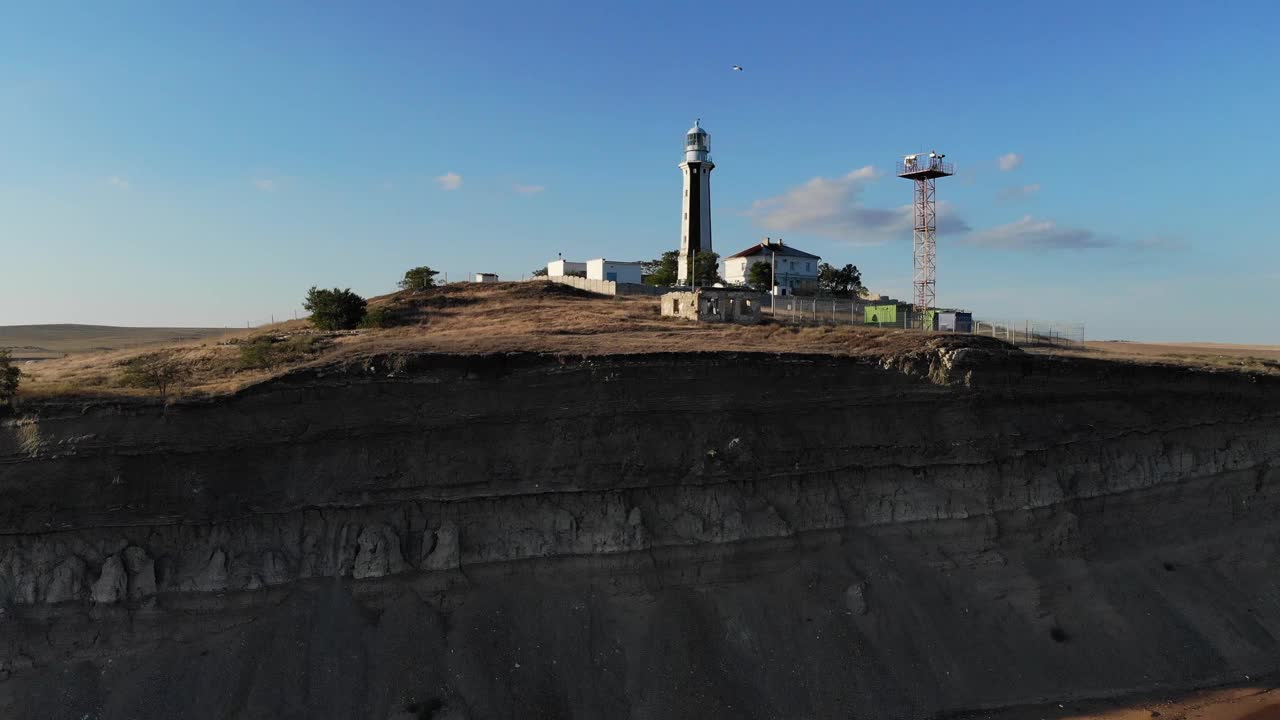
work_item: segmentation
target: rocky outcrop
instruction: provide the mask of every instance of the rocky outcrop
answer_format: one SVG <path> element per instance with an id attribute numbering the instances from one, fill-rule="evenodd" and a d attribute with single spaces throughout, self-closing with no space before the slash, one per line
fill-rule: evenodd
<path id="1" fill-rule="evenodd" d="M 358 367 L 295 374 L 224 400 L 163 406 L 128 404 L 44 405 L 4 420 L 0 432 L 0 608 L 0 715 L 24 716 L 43 701 L 59 708 L 55 716 L 166 717 L 282 716 L 290 707 L 334 717 L 615 716 L 924 717 L 971 709 L 1215 682 L 1234 673 L 1275 671 L 1280 595 L 1272 587 L 1280 505 L 1280 383 L 1268 378 L 1029 356 L 1010 350 L 941 347 L 908 355 L 866 358 L 740 354 L 662 355 L 574 359 L 526 355 L 372 358 Z"/>

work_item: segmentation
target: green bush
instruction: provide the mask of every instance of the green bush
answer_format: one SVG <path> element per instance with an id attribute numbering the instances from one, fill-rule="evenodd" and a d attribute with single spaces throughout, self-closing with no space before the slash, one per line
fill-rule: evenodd
<path id="1" fill-rule="evenodd" d="M 121 379 L 123 386 L 142 387 L 156 390 L 162 398 L 167 398 L 170 390 L 186 381 L 191 376 L 191 369 L 168 353 L 158 352 L 138 356 L 122 363 L 124 370 Z"/>
<path id="2" fill-rule="evenodd" d="M 386 328 L 395 327 L 401 323 L 397 312 L 383 305 L 369 309 L 361 323 L 361 327 L 368 328 Z"/>
<path id="3" fill-rule="evenodd" d="M 319 329 L 326 330 L 352 329 L 357 327 L 365 317 L 367 303 L 365 299 L 347 289 L 334 288 L 330 290 L 320 289 L 313 286 L 308 293 L 303 307 L 310 313 L 312 324 Z"/>
<path id="4" fill-rule="evenodd" d="M 0 350 L 0 402 L 7 402 L 15 395 L 19 384 L 21 373 L 20 369 L 12 365 L 11 356 L 9 350 Z"/>
<path id="5" fill-rule="evenodd" d="M 239 365 L 240 369 L 269 369 L 306 360 L 323 348 L 323 339 L 313 336 L 297 336 L 286 338 L 279 338 L 271 336 L 260 336 L 240 345 L 240 354 Z"/>

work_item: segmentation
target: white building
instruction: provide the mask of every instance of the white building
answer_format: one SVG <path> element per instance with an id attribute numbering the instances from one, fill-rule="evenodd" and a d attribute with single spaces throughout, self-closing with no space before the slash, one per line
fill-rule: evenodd
<path id="1" fill-rule="evenodd" d="M 498 282 L 500 277 L 495 273 L 475 273 L 473 276 L 473 282 L 480 283 L 489 283 Z"/>
<path id="2" fill-rule="evenodd" d="M 587 269 L 587 263 L 566 261 L 561 259 L 547 263 L 547 273 L 549 277 L 559 277 L 573 274 L 577 274 L 585 277 Z"/>
<path id="3" fill-rule="evenodd" d="M 709 135 L 700 126 L 700 122 L 696 121 L 694 126 L 686 132 L 684 161 L 679 164 L 683 174 L 683 185 L 681 241 L 678 263 L 677 284 L 691 285 L 692 259 L 695 254 L 702 251 L 712 251 L 710 175 L 715 166 L 709 153 Z"/>
<path id="4" fill-rule="evenodd" d="M 641 273 L 643 264 L 639 262 L 613 261 L 602 258 L 590 260 L 586 263 L 587 279 L 612 281 L 623 283 L 641 284 L 642 280 Z"/>
<path id="5" fill-rule="evenodd" d="M 726 258 L 721 261 L 721 275 L 728 285 L 750 285 L 750 268 L 757 263 L 765 262 L 775 268 L 774 289 L 775 294 L 787 295 L 800 288 L 817 288 L 818 266 L 821 261 L 820 257 L 784 244 L 782 240 L 773 241 L 767 237 L 764 241 Z"/>

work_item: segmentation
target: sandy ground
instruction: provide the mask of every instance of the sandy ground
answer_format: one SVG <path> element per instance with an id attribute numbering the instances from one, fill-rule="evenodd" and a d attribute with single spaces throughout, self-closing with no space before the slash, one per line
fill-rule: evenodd
<path id="1" fill-rule="evenodd" d="M 1175 698 L 1145 698 L 1057 703 L 1036 707 L 1024 707 L 985 713 L 980 712 L 958 716 L 954 720 L 1018 720 L 1037 718 L 1048 720 L 1149 720 L 1156 718 L 1163 720 L 1280 720 L 1280 688 L 1269 682 L 1232 688 L 1209 690 L 1186 694 Z"/>

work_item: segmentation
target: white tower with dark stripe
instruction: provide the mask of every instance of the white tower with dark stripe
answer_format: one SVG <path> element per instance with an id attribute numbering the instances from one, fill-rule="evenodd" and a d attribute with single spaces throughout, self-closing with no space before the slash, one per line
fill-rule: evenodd
<path id="1" fill-rule="evenodd" d="M 709 153 L 709 134 L 700 127 L 700 120 L 686 133 L 684 161 L 678 165 L 683 171 L 684 186 L 682 206 L 681 243 L 678 264 L 679 284 L 693 285 L 694 258 L 697 253 L 712 250 L 710 175 L 715 166 Z"/>

